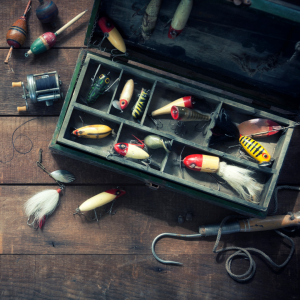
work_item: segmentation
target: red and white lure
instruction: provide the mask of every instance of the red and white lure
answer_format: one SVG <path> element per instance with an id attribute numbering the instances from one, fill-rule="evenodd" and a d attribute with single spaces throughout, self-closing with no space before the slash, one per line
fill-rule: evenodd
<path id="1" fill-rule="evenodd" d="M 183 30 L 189 18 L 192 8 L 193 4 L 193 0 L 181 0 L 181 1 L 178 6 L 171 23 L 168 34 L 168 38 L 173 39 L 177 37 Z"/>

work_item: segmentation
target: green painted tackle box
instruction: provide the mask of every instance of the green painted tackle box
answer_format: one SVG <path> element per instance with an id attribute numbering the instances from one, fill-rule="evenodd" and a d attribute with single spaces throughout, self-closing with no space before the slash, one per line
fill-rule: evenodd
<path id="1" fill-rule="evenodd" d="M 106 39 L 102 45 L 103 52 L 97 53 L 85 49 L 80 51 L 74 72 L 50 146 L 51 151 L 107 169 L 142 180 L 153 189 L 165 187 L 177 192 L 218 205 L 249 216 L 265 217 L 286 155 L 293 132 L 294 118 L 298 114 L 300 93 L 300 59 L 295 56 L 289 61 L 300 33 L 300 24 L 293 18 L 299 16 L 300 12 L 294 4 L 277 3 L 282 9 L 274 15 L 274 2 L 269 2 L 270 6 L 262 11 L 258 4 L 265 2 L 252 0 L 254 7 L 236 6 L 230 1 L 195 1 L 188 23 L 182 33 L 174 41 L 167 38 L 169 22 L 180 1 L 163 1 L 154 33 L 148 41 L 142 41 L 140 31 L 144 12 L 149 0 L 138 1 L 95 0 L 86 36 L 85 45 L 95 49 L 104 36 L 96 23 L 100 16 L 107 16 L 112 20 L 124 38 L 128 53 L 126 57 L 115 57 L 109 56 L 112 46 Z M 259 139 L 260 144 L 265 147 L 274 159 L 272 166 L 262 167 L 245 155 L 241 155 L 239 147 L 232 147 L 239 143 L 226 142 L 214 145 L 210 141 L 216 120 L 222 110 L 226 110 L 234 123 L 238 124 L 244 121 L 257 118 L 269 119 L 289 128 L 269 137 Z M 227 185 L 221 185 L 220 191 L 214 178 L 205 173 L 181 171 L 179 159 L 183 150 L 183 157 L 190 154 L 205 154 L 219 157 L 226 163 L 255 171 L 259 182 L 264 186 L 257 204 L 246 201 Z M 148 150 L 156 166 L 148 166 L 137 160 L 132 160 L 112 154 L 114 144 L 121 142 L 129 142 L 134 139 L 133 135 L 142 140 L 149 134 L 155 134 L 171 141 L 172 150 L 169 154 L 164 149 Z M 198 103 L 200 111 L 211 116 L 209 123 L 199 122 L 186 122 L 184 126 L 168 117 L 159 118 L 159 122 L 155 123 L 149 117 L 149 113 L 183 96 L 193 96 Z M 98 75 L 110 72 L 111 82 L 120 79 L 92 105 L 87 105 L 85 100 L 91 85 L 91 80 L 100 64 Z M 117 135 L 101 139 L 74 139 L 71 133 L 72 128 L 82 127 L 82 120 L 86 125 L 105 124 L 112 128 Z M 113 107 L 113 101 L 119 98 L 125 83 L 130 79 L 135 81 L 133 97 L 128 108 L 121 113 Z M 142 88 L 150 90 L 150 97 L 140 122 L 135 122 L 131 115 L 131 110 Z"/>

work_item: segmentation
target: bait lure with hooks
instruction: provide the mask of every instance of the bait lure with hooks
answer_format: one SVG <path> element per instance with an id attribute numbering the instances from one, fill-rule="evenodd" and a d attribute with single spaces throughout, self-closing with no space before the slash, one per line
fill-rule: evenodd
<path id="1" fill-rule="evenodd" d="M 56 37 L 60 34 L 66 29 L 82 17 L 87 11 L 86 9 L 85 11 L 81 13 L 74 18 L 61 28 L 57 31 L 55 33 L 49 32 L 47 32 L 43 34 L 35 40 L 31 46 L 29 52 L 25 53 L 25 57 L 27 57 L 32 54 L 36 55 L 44 52 L 48 50 L 54 46 L 56 42 Z"/>
<path id="2" fill-rule="evenodd" d="M 134 81 L 131 79 L 127 81 L 121 93 L 119 101 L 115 100 L 113 103 L 113 106 L 117 109 L 121 110 L 122 111 L 128 106 L 131 100 L 133 94 L 134 88 Z"/>
<path id="3" fill-rule="evenodd" d="M 219 157 L 212 156 L 199 154 L 193 154 L 184 158 L 183 163 L 185 166 L 187 168 L 194 171 L 210 173 L 215 173 L 222 178 L 244 199 L 250 202 L 258 203 L 258 199 L 261 189 L 258 184 L 253 177 L 256 174 L 253 171 L 239 167 L 230 165 L 224 162 L 220 162 Z"/>
<path id="4" fill-rule="evenodd" d="M 250 138 L 251 137 L 241 136 L 239 140 L 240 143 L 245 151 L 253 158 L 259 162 L 259 165 L 263 166 L 267 166 L 271 164 L 271 157 L 267 150 L 260 144 L 256 141 Z"/>
<path id="5" fill-rule="evenodd" d="M 93 104 L 94 104 L 99 97 L 105 93 L 107 89 L 110 82 L 110 78 L 109 74 L 101 74 L 96 81 L 93 78 L 92 81 L 92 85 L 87 97 L 86 101 L 88 105 Z"/>
<path id="6" fill-rule="evenodd" d="M 78 137 L 96 139 L 100 139 L 106 137 L 110 134 L 114 135 L 115 134 L 113 130 L 109 126 L 105 125 L 89 125 L 82 127 L 73 131 L 72 134 Z"/>
<path id="7" fill-rule="evenodd" d="M 147 7 L 143 17 L 142 26 L 142 37 L 146 40 L 150 39 L 150 38 L 154 31 L 156 24 L 159 12 L 161 6 L 162 0 L 151 0 Z"/>
<path id="8" fill-rule="evenodd" d="M 160 136 L 154 135 L 148 135 L 144 140 L 145 145 L 149 148 L 151 149 L 155 149 L 164 148 L 164 149 L 167 153 L 171 152 L 172 147 L 171 145 L 171 141 L 166 141 L 162 138 Z"/>
<path id="9" fill-rule="evenodd" d="M 145 110 L 147 103 L 149 99 L 150 94 L 150 90 L 145 90 L 147 89 L 142 88 L 142 90 L 136 103 L 133 109 L 132 116 L 136 119 L 140 119 L 142 116 Z"/>
<path id="10" fill-rule="evenodd" d="M 31 0 L 29 0 L 29 1 L 24 12 L 23 16 L 20 17 L 9 29 L 6 36 L 7 42 L 10 47 L 10 49 L 6 58 L 4 62 L 7 64 L 10 57 L 13 49 L 16 48 L 16 49 L 21 47 L 24 43 L 26 39 L 27 35 L 27 30 L 26 15 L 27 13 L 30 9 Z"/>
<path id="11" fill-rule="evenodd" d="M 82 212 L 86 212 L 95 209 L 108 203 L 120 197 L 125 194 L 126 194 L 126 191 L 122 189 L 116 188 L 114 189 L 110 189 L 106 191 L 96 195 L 91 198 L 90 198 L 84 202 L 76 209 L 75 214 L 81 213 Z"/>
<path id="12" fill-rule="evenodd" d="M 181 0 L 181 1 L 178 6 L 171 23 L 168 34 L 168 38 L 173 39 L 177 37 L 183 30 L 189 18 L 192 8 L 193 4 L 193 0 Z"/>
<path id="13" fill-rule="evenodd" d="M 121 35 L 117 29 L 110 20 L 106 17 L 103 17 L 99 19 L 98 24 L 100 28 L 103 32 L 111 44 L 118 50 L 123 53 L 126 53 L 126 46 L 124 41 Z"/>
<path id="14" fill-rule="evenodd" d="M 192 96 L 187 96 L 180 98 L 168 104 L 163 107 L 152 112 L 151 115 L 153 117 L 157 117 L 155 116 L 166 114 L 170 114 L 171 112 L 171 108 L 174 106 L 182 107 L 186 107 L 191 109 L 193 108 L 194 100 Z"/>
<path id="15" fill-rule="evenodd" d="M 55 3 L 51 0 L 39 0 L 40 4 L 36 10 L 36 14 L 38 19 L 43 23 L 51 23 L 52 27 L 55 27 L 55 25 L 54 21 L 58 15 L 58 9 Z"/>
<path id="16" fill-rule="evenodd" d="M 190 109 L 186 107 L 172 106 L 171 109 L 171 115 L 174 120 L 179 121 L 185 121 L 183 122 L 190 121 L 208 121 L 210 120 L 210 116 L 202 114 L 194 110 Z"/>

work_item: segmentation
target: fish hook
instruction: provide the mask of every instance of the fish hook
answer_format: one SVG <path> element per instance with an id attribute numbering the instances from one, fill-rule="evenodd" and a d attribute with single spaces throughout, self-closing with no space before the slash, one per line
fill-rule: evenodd
<path id="1" fill-rule="evenodd" d="M 158 240 L 164 237 L 168 237 L 183 238 L 195 238 L 202 237 L 203 235 L 199 233 L 200 234 L 193 234 L 187 235 L 171 233 L 163 233 L 159 235 L 153 240 L 151 248 L 153 256 L 155 257 L 155 259 L 161 263 L 165 264 L 169 264 L 182 265 L 182 263 L 174 261 L 169 261 L 160 259 L 155 252 L 155 246 Z"/>
<path id="2" fill-rule="evenodd" d="M 117 49 L 112 49 L 111 52 L 112 61 L 115 62 L 114 59 L 117 57 L 121 57 L 122 56 L 127 57 L 129 54 L 127 52 L 120 54 L 114 54 L 114 52 L 115 50 L 119 51 Z"/>
<path id="3" fill-rule="evenodd" d="M 109 34 L 106 32 L 105 32 L 103 37 L 101 41 L 98 45 L 95 45 L 96 41 L 92 44 L 99 50 L 103 52 L 105 52 L 106 48 L 104 48 L 104 51 L 101 47 L 101 46 L 103 42 L 107 37 L 108 39 Z"/>

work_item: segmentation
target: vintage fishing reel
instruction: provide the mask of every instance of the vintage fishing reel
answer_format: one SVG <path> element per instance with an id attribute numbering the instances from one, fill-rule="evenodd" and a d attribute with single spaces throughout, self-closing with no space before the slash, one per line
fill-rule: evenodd
<path id="1" fill-rule="evenodd" d="M 63 93 L 61 93 L 60 87 L 62 83 L 59 79 L 59 76 L 56 70 L 52 72 L 45 73 L 39 74 L 33 74 L 27 75 L 27 83 L 26 88 L 23 82 L 12 82 L 12 87 L 22 87 L 24 93 L 21 97 L 25 100 L 26 106 L 21 107 L 17 107 L 18 112 L 24 111 L 28 111 L 29 109 L 27 98 L 30 98 L 32 103 L 37 104 L 35 103 L 45 102 L 47 106 L 52 106 L 54 102 L 59 99 L 63 98 Z"/>

